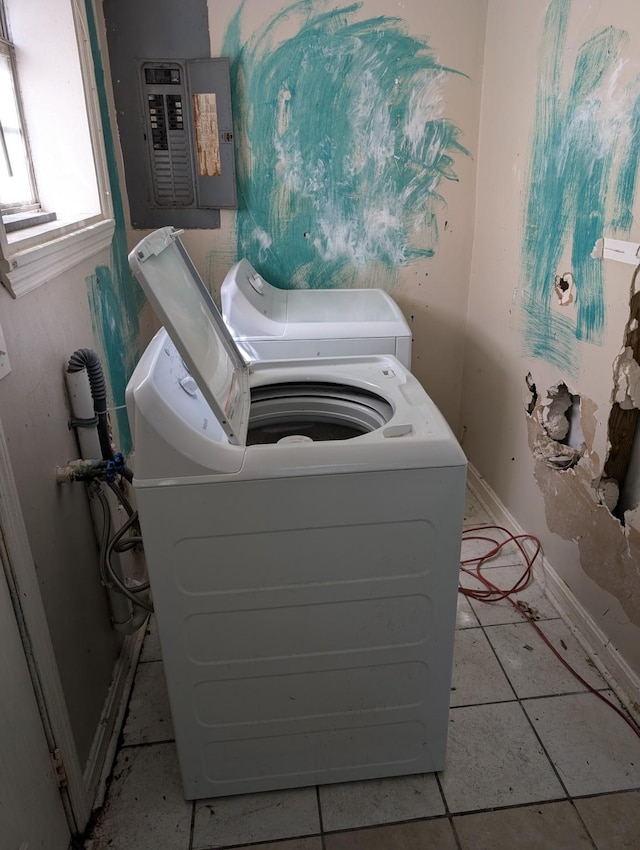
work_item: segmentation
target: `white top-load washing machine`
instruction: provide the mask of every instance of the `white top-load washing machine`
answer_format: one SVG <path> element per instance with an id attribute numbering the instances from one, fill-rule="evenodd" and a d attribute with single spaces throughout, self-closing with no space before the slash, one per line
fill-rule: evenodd
<path id="1" fill-rule="evenodd" d="M 299 359 L 306 357 L 393 354 L 409 369 L 411 364 L 411 331 L 397 303 L 383 290 L 373 288 L 359 289 L 282 290 L 267 282 L 246 259 L 242 259 L 229 270 L 220 289 L 222 315 L 229 330 L 247 360 Z"/>
<path id="2" fill-rule="evenodd" d="M 164 324 L 143 355 L 127 387 L 127 406 L 135 443 L 134 480 L 162 650 L 185 797 L 197 798 L 439 770 L 444 767 L 466 468 L 466 459 L 439 411 L 411 373 L 392 355 L 245 363 L 175 232 L 165 227 L 142 240 L 130 255 L 130 265 Z"/>

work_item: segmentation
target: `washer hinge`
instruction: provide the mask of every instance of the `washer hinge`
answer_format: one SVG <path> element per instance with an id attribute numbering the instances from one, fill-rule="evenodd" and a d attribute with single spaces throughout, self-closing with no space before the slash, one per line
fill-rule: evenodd
<path id="1" fill-rule="evenodd" d="M 64 761 L 60 749 L 57 747 L 50 752 L 56 781 L 59 788 L 66 788 L 68 784 L 68 780 Z"/>

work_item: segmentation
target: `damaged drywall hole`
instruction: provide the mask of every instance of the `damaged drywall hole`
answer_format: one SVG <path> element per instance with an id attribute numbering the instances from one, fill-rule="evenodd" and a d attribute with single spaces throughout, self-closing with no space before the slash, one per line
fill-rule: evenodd
<path id="1" fill-rule="evenodd" d="M 538 409 L 538 419 L 545 433 L 535 441 L 534 455 L 552 468 L 563 471 L 574 467 L 585 452 L 586 446 L 581 424 L 580 396 L 572 393 L 565 383 L 561 382 L 547 390 L 547 396 Z"/>
<path id="2" fill-rule="evenodd" d="M 613 404 L 609 419 L 609 449 L 604 468 L 604 476 L 615 485 L 615 493 L 612 484 L 608 500 L 601 498 L 600 490 L 596 489 L 600 502 L 606 505 L 614 516 L 624 525 L 626 512 L 635 510 L 640 504 L 640 411 L 636 408 L 626 408 L 617 403 Z"/>
<path id="3" fill-rule="evenodd" d="M 636 509 L 640 504 L 640 416 L 637 421 L 633 442 L 626 474 L 620 492 L 619 504 L 617 508 L 623 518 L 625 513 Z"/>
<path id="4" fill-rule="evenodd" d="M 614 516 L 624 525 L 626 512 L 636 509 L 640 504 L 640 331 L 639 327 L 640 311 L 640 292 L 635 292 L 635 285 L 638 269 L 636 269 L 632 281 L 629 311 L 629 318 L 626 324 L 622 350 L 614 362 L 612 401 L 607 430 L 609 448 L 604 466 L 604 476 L 616 483 L 619 495 L 614 505 L 613 498 L 605 502 Z"/>
<path id="5" fill-rule="evenodd" d="M 618 503 L 620 494 L 618 482 L 611 478 L 603 474 L 592 481 L 592 485 L 595 491 L 599 504 L 606 506 L 612 514 Z"/>
<path id="6" fill-rule="evenodd" d="M 627 345 L 614 362 L 614 388 L 612 402 L 619 404 L 621 408 L 628 410 L 640 408 L 640 365 L 636 359 L 632 346 Z"/>
<path id="7" fill-rule="evenodd" d="M 569 272 L 560 276 L 556 275 L 554 281 L 554 288 L 558 301 L 561 306 L 568 306 L 573 303 L 575 296 L 575 283 L 573 275 Z"/>
<path id="8" fill-rule="evenodd" d="M 543 404 L 542 422 L 549 436 L 556 441 L 580 450 L 584 445 L 584 437 L 580 424 L 580 396 L 570 392 L 566 384 L 562 382 L 548 390 L 547 399 Z"/>
<path id="9" fill-rule="evenodd" d="M 530 371 L 525 377 L 526 389 L 524 396 L 524 404 L 528 415 L 532 415 L 533 412 L 537 403 L 538 398 L 537 389 Z"/>

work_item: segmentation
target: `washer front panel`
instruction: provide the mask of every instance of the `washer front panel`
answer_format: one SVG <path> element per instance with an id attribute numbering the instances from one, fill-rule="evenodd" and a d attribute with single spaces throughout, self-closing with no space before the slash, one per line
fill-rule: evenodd
<path id="1" fill-rule="evenodd" d="M 140 488 L 138 497 L 178 751 L 186 797 L 206 797 L 439 770 L 444 767 L 465 478 L 464 467 L 449 469 L 420 469 L 248 481 L 230 477 L 217 483 Z"/>

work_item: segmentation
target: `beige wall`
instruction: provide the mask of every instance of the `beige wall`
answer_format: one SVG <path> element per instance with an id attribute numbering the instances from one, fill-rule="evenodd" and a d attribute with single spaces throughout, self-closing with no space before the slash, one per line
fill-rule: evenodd
<path id="1" fill-rule="evenodd" d="M 598 501 L 592 482 L 602 473 L 607 451 L 607 427 L 614 381 L 614 361 L 621 348 L 629 315 L 629 292 L 634 266 L 593 259 L 594 264 L 603 264 L 605 324 L 600 340 L 570 342 L 575 361 L 573 370 L 552 356 L 535 356 L 526 336 L 533 320 L 522 307 L 530 292 L 541 284 L 540 276 L 528 273 L 522 259 L 525 204 L 531 184 L 532 145 L 551 113 L 536 113 L 537 83 L 545 67 L 546 87 L 539 95 L 552 96 L 549 67 L 553 52 L 545 22 L 546 3 L 532 3 L 527 0 L 490 0 L 486 43 L 473 258 L 469 304 L 461 421 L 465 429 L 464 446 L 469 458 L 526 531 L 540 536 L 546 557 L 636 672 L 640 672 L 640 518 L 628 515 L 625 528 Z M 605 189 L 607 222 L 611 220 L 616 176 L 623 162 L 626 128 L 631 124 L 635 77 L 640 71 L 640 9 L 636 3 L 618 0 L 602 3 L 573 0 L 572 4 L 557 3 L 555 9 L 570 8 L 567 33 L 560 52 L 560 96 L 566 100 L 579 53 L 604 28 L 612 26 L 627 32 L 620 40 L 620 55 L 601 79 L 592 98 L 583 98 L 572 128 L 560 126 L 560 136 L 567 141 L 568 156 L 573 156 L 587 137 L 586 113 L 593 108 L 599 119 L 597 135 L 589 139 L 589 150 L 607 149 L 615 136 L 613 165 Z M 546 437 L 539 421 L 547 390 L 560 382 L 580 398 L 586 453 L 572 470 L 559 471 L 540 458 L 535 444 Z M 577 321 L 577 302 L 584 297 L 589 269 L 578 274 L 570 246 L 583 222 L 570 221 L 563 239 L 549 224 L 554 205 L 563 203 L 560 188 L 567 175 L 558 171 L 539 196 L 545 213 L 536 219 L 545 239 L 559 244 L 559 260 L 551 275 L 572 272 L 576 275 L 577 300 L 563 308 L 552 294 L 548 303 L 552 315 Z M 525 376 L 530 372 L 540 399 L 531 416 L 525 411 Z M 568 193 L 578 192 L 582 181 L 596 181 L 596 171 L 578 173 L 563 185 Z M 636 222 L 626 234 L 609 226 L 605 235 L 640 242 L 640 228 Z M 633 211 L 637 223 L 640 207 L 637 200 Z M 638 156 L 637 138 L 629 150 Z M 549 161 L 556 155 L 550 148 L 546 153 Z M 587 208 L 599 213 L 601 204 Z"/>
<path id="2" fill-rule="evenodd" d="M 130 369 L 155 326 L 155 318 L 141 308 L 124 265 L 123 234 L 119 222 L 113 247 L 16 301 L 0 287 L 0 318 L 13 371 L 0 382 L 0 410 L 55 651 L 81 762 L 86 762 L 121 641 L 111 628 L 105 595 L 98 578 L 97 549 L 86 495 L 81 485 L 60 487 L 55 482 L 55 467 L 78 455 L 74 434 L 67 429 L 69 413 L 64 384 L 64 370 L 70 354 L 79 347 L 95 348 L 100 354 L 117 403 Z M 365 0 L 353 20 L 367 20 L 379 16 L 398 16 L 405 22 L 397 25 L 411 37 L 426 37 L 437 61 L 459 73 L 449 75 L 442 90 L 441 115 L 459 128 L 461 141 L 471 156 L 455 155 L 453 166 L 458 180 L 441 180 L 438 189 L 444 199 L 437 209 L 439 236 L 435 242 L 435 256 L 385 271 L 384 282 L 398 300 L 414 329 L 414 368 L 455 427 L 457 423 L 472 236 L 478 124 L 486 2 L 455 0 L 446 4 L 431 0 L 407 0 L 396 8 L 375 0 Z M 236 253 L 235 212 L 224 212 L 221 231 L 191 231 L 184 238 L 206 280 L 215 291 Z M 284 8 L 285 3 L 251 0 L 244 5 L 243 38 L 248 40 L 258 25 Z M 239 3 L 211 4 L 212 55 L 220 55 L 224 31 Z M 352 269 L 357 286 L 379 283 L 375 268 L 368 266 Z M 142 233 L 128 230 L 127 241 L 133 245 Z M 417 236 L 433 241 L 434 233 Z M 121 196 L 114 186 L 115 202 Z M 243 134 L 237 144 L 247 144 Z"/>
<path id="3" fill-rule="evenodd" d="M 489 5 L 473 0 L 410 0 L 391 6 L 378 0 L 365 0 L 352 19 L 360 22 L 379 16 L 399 16 L 409 37 L 426 37 L 439 63 L 462 73 L 447 75 L 440 112 L 460 130 L 460 140 L 472 156 L 456 155 L 453 164 L 458 181 L 442 180 L 437 188 L 444 200 L 437 210 L 438 235 L 433 256 L 381 271 L 373 264 L 351 269 L 353 285 L 384 284 L 399 302 L 414 331 L 414 370 L 461 436 L 469 458 L 523 527 L 541 538 L 548 559 L 634 669 L 640 670 L 638 590 L 637 522 L 629 516 L 625 530 L 598 503 L 591 481 L 601 473 L 607 450 L 607 425 L 613 381 L 613 364 L 624 338 L 632 266 L 604 263 L 605 327 L 596 342 L 574 342 L 575 368 L 570 371 L 541 357 L 532 357 L 523 342 L 526 324 L 523 303 L 531 283 L 523 271 L 524 204 L 530 188 L 532 144 L 536 133 L 536 95 L 543 55 L 546 3 L 523 0 L 489 0 Z M 628 32 L 617 70 L 609 74 L 600 93 L 614 115 L 628 107 L 628 87 L 638 72 L 637 43 L 640 38 L 640 12 L 630 0 L 596 3 L 564 0 L 571 13 L 562 52 L 562 85 L 565 92 L 580 49 L 601 27 L 615 26 Z M 540 437 L 539 406 L 530 417 L 524 408 L 525 376 L 530 372 L 542 402 L 548 389 L 563 380 L 581 399 L 587 451 L 574 470 L 559 473 L 534 456 L 533 443 Z M 184 240 L 206 282 L 215 293 L 237 253 L 238 213 L 223 210 L 221 230 L 187 231 Z M 248 0 L 244 3 L 239 33 L 241 45 L 251 45 L 262 26 L 285 8 L 283 0 Z M 240 2 L 210 3 L 211 54 L 223 55 L 227 28 Z M 241 158 L 251 154 L 252 112 L 234 99 L 237 149 Z M 571 227 L 565 235 L 556 274 L 571 270 Z M 278 39 L 296 38 L 300 24 L 290 19 L 279 30 Z M 127 236 L 130 246 L 143 234 L 129 230 Z M 575 318 L 575 303 L 561 314 Z M 626 238 L 640 240 L 636 225 Z M 336 7 L 309 3 L 309 10 Z"/>
<path id="4" fill-rule="evenodd" d="M 470 157 L 455 153 L 453 165 L 458 180 L 441 180 L 437 188 L 443 199 L 437 210 L 438 235 L 433 258 L 420 258 L 395 268 L 381 268 L 373 261 L 349 268 L 356 285 L 378 285 L 387 288 L 398 301 L 412 328 L 414 338 L 413 369 L 442 409 L 453 428 L 457 429 L 464 342 L 464 325 L 471 254 L 477 145 L 486 3 L 475 0 L 454 0 L 444 3 L 434 0 L 409 0 L 393 6 L 380 0 L 365 0 L 351 20 L 360 21 L 397 16 L 401 19 L 400 27 L 411 37 L 426 37 L 438 63 L 461 73 L 447 75 L 438 106 L 440 113 L 460 130 L 460 142 L 470 153 Z M 185 243 L 206 282 L 215 293 L 236 255 L 236 213 L 222 210 L 222 228 L 218 231 L 192 231 L 185 234 Z M 247 0 L 242 7 L 240 43 L 252 42 L 261 27 L 290 4 L 280 1 Z M 241 4 L 235 0 L 223 3 L 209 3 L 212 56 L 223 55 L 225 31 Z M 241 157 L 253 153 L 246 135 L 251 133 L 249 110 L 240 110 L 235 98 L 236 147 Z M 297 37 L 299 23 L 293 15 L 278 28 L 277 41 Z M 416 237 L 421 245 L 432 244 L 433 229 Z M 309 3 L 307 10 L 325 11 L 337 4 Z M 252 176 L 258 183 L 264 178 L 257 163 Z M 309 120 L 319 105 L 309 99 Z M 249 248 L 249 259 L 259 266 L 259 261 Z M 360 202 L 368 202 L 366 188 Z M 243 59 L 243 70 L 251 66 Z M 332 285 L 328 271 L 326 285 Z M 403 78 L 398 85 L 408 85 Z"/>
<path id="5" fill-rule="evenodd" d="M 58 486 L 55 476 L 56 467 L 79 456 L 74 433 L 67 428 L 70 415 L 65 392 L 64 373 L 70 355 L 79 347 L 95 348 L 85 280 L 94 269 L 94 263 L 85 263 L 16 300 L 0 286 L 0 324 L 4 331 L 12 371 L 0 381 L 0 414 L 9 446 L 11 462 L 44 603 L 46 615 L 81 764 L 85 765 L 107 692 L 121 641 L 111 627 L 105 592 L 100 583 L 96 540 L 91 520 L 87 496 L 83 484 Z"/>
<path id="6" fill-rule="evenodd" d="M 638 575 L 640 522 L 629 515 L 625 529 L 599 504 L 591 481 L 601 474 L 607 451 L 607 430 L 615 359 L 623 342 L 633 267 L 607 261 L 604 265 L 605 327 L 598 342 L 575 342 L 576 365 L 573 371 L 530 354 L 523 341 L 527 322 L 522 307 L 530 281 L 522 271 L 523 208 L 530 186 L 531 147 L 537 131 L 536 103 L 547 3 L 524 0 L 489 0 L 489 4 L 475 0 L 409 0 L 393 5 L 376 0 L 364 0 L 353 20 L 399 15 L 410 37 L 426 36 L 438 62 L 461 73 L 448 75 L 442 93 L 441 113 L 460 130 L 460 141 L 472 155 L 453 157 L 457 181 L 441 180 L 434 256 L 401 265 L 378 278 L 375 265 L 351 269 L 356 286 L 384 282 L 402 306 L 414 332 L 414 370 L 460 434 L 468 457 L 523 527 L 541 538 L 548 559 L 634 669 L 640 672 L 640 579 Z M 57 487 L 54 469 L 78 453 L 69 429 L 63 370 L 74 348 L 99 346 L 103 316 L 88 306 L 102 303 L 91 286 L 99 266 L 114 266 L 113 256 L 99 256 L 16 301 L 0 289 L 0 318 L 13 371 L 0 382 L 0 410 L 81 760 L 86 759 L 118 650 L 97 572 L 96 546 L 83 488 Z M 612 115 L 625 115 L 632 79 L 640 70 L 640 9 L 633 0 L 572 1 L 567 35 L 562 51 L 565 88 L 580 47 L 600 28 L 612 25 L 628 32 L 617 71 L 607 76 L 605 94 Z M 524 408 L 525 377 L 530 372 L 542 401 L 548 389 L 562 380 L 580 398 L 587 453 L 571 471 L 559 472 L 534 456 L 534 442 L 541 436 L 540 406 L 529 416 Z M 221 231 L 188 231 L 184 239 L 208 285 L 215 291 L 236 254 L 236 213 L 223 210 Z M 286 7 L 282 0 L 246 0 L 242 17 L 241 42 L 246 43 L 268 19 Z M 222 54 L 225 30 L 240 3 L 210 3 L 212 55 Z M 147 314 L 123 358 L 130 366 L 155 324 Z M 238 150 L 248 153 L 248 113 L 236 113 Z M 556 274 L 571 269 L 568 229 Z M 282 38 L 296 36 L 297 28 L 292 21 L 282 31 Z M 104 345 L 109 359 L 118 360 L 117 345 Z M 640 242 L 640 230 L 634 224 L 627 238 Z M 123 299 L 121 314 L 138 321 Z M 142 234 L 128 230 L 130 246 Z M 576 317 L 573 303 L 562 315 Z"/>

